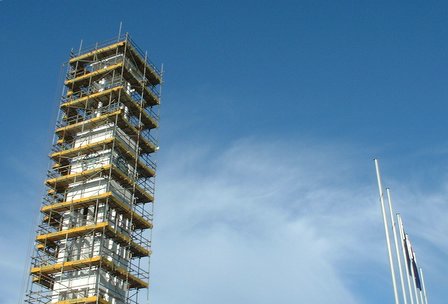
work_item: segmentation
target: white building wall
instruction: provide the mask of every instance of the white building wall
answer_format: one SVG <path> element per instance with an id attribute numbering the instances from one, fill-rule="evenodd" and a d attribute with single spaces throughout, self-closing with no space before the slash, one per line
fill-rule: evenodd
<path id="1" fill-rule="evenodd" d="M 87 269 L 63 274 L 63 276 L 56 276 L 52 303 L 65 299 L 73 299 L 77 297 L 91 296 L 97 284 L 103 287 L 102 295 L 113 304 L 123 303 L 116 300 L 126 295 L 127 286 L 123 280 L 112 276 L 102 269 L 99 277 L 97 274 L 98 270 L 91 270 Z M 61 248 L 57 256 L 57 262 L 83 259 L 100 255 L 126 269 L 128 266 L 130 254 L 128 249 L 111 239 L 103 240 L 103 248 L 100 248 L 101 240 L 99 235 L 95 237 L 90 234 L 85 236 L 61 242 Z M 107 210 L 103 203 L 97 206 L 91 206 L 76 210 L 64 212 L 62 216 L 62 231 L 75 227 L 84 226 L 106 221 L 115 229 L 127 234 L 131 226 L 130 220 L 112 209 Z M 132 196 L 131 191 L 122 187 L 118 182 L 101 177 L 82 182 L 73 183 L 69 185 L 66 195 L 66 201 L 70 201 L 100 194 L 111 191 L 124 202 L 130 204 Z M 70 174 L 77 173 L 109 164 L 119 158 L 118 152 L 109 150 L 92 153 L 73 158 L 71 163 Z M 107 125 L 80 133 L 76 137 L 73 147 L 79 147 L 114 137 L 113 125 Z M 118 129 L 114 135 L 120 138 L 131 148 L 135 148 L 136 143 L 128 137 L 125 133 Z M 122 160 L 116 166 L 126 173 L 132 172 L 133 166 Z M 71 294 L 58 293 L 65 289 L 76 291 Z M 87 292 L 88 288 L 92 292 Z"/>

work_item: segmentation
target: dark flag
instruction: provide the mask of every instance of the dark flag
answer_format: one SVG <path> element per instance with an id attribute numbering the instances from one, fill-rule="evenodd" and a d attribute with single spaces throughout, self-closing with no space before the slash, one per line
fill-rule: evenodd
<path id="1" fill-rule="evenodd" d="M 405 238 L 403 241 L 405 245 L 406 260 L 408 272 L 411 277 L 414 276 L 415 280 L 416 287 L 420 290 L 422 290 L 421 282 L 420 280 L 419 273 L 416 261 L 416 256 L 411 244 L 411 243 L 407 234 L 405 234 Z"/>

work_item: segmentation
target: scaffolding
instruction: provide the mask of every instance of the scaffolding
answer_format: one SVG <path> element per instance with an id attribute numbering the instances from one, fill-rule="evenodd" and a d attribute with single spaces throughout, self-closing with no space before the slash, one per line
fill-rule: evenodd
<path id="1" fill-rule="evenodd" d="M 138 303 L 140 291 L 149 287 L 149 260 L 151 252 L 151 241 L 156 165 L 153 155 L 158 149 L 158 143 L 154 134 L 159 124 L 159 110 L 162 73 L 133 42 L 129 35 L 124 35 L 90 48 L 80 49 L 78 53 L 70 56 L 50 158 L 52 162 L 45 183 L 47 189 L 41 209 L 41 219 L 37 230 L 31 263 L 30 276 L 25 303 L 48 303 L 69 304 L 94 303 L 107 304 Z"/>

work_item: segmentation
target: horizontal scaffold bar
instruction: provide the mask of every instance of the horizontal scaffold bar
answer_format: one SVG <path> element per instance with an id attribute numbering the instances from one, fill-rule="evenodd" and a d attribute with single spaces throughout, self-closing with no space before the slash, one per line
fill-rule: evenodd
<path id="1" fill-rule="evenodd" d="M 70 100 L 65 102 L 61 104 L 61 108 L 63 109 L 67 107 L 75 107 L 80 105 L 89 106 L 95 101 L 100 101 L 104 103 L 108 101 L 109 97 L 108 95 L 112 93 L 112 94 L 117 93 L 123 90 L 123 92 L 127 94 L 122 85 L 116 87 L 99 92 L 95 92 L 90 94 L 83 93 L 80 98 L 73 99 L 73 95 L 76 95 L 71 91 L 67 92 L 67 96 Z M 145 108 L 151 106 L 159 105 L 160 101 L 158 97 L 153 93 L 146 88 L 144 89 L 143 96 L 143 107 Z"/>
<path id="2" fill-rule="evenodd" d="M 132 219 L 133 224 L 139 229 L 149 229 L 153 227 L 151 222 L 145 219 L 140 215 L 136 212 L 126 203 L 114 196 L 112 192 L 108 192 L 101 194 L 78 199 L 75 200 L 62 202 L 41 207 L 41 211 L 44 213 L 49 214 L 53 211 L 56 212 L 62 212 L 73 209 L 78 209 L 94 205 L 97 201 L 101 203 L 107 202 L 110 206 L 116 209 L 123 214 L 129 219 Z"/>
<path id="3" fill-rule="evenodd" d="M 72 299 L 55 302 L 54 304 L 110 304 L 110 302 L 106 301 L 104 298 L 96 296 L 93 296 L 85 298 Z"/>
<path id="4" fill-rule="evenodd" d="M 107 222 L 101 222 L 96 224 L 77 227 L 45 234 L 37 235 L 36 240 L 38 242 L 45 245 L 48 241 L 50 247 L 54 246 L 54 242 L 68 238 L 73 238 L 85 235 L 89 233 L 96 232 L 105 232 L 107 236 L 117 240 L 120 244 L 127 245 L 129 244 L 134 257 L 143 257 L 151 255 L 151 251 L 138 244 L 133 241 L 131 237 L 119 232 L 115 229 Z"/>
<path id="5" fill-rule="evenodd" d="M 55 169 L 59 168 L 69 163 L 68 159 L 79 155 L 85 153 L 91 153 L 99 151 L 106 148 L 107 149 L 111 148 L 112 146 L 118 150 L 129 161 L 135 162 L 137 159 L 137 169 L 140 177 L 152 177 L 156 174 L 155 170 L 149 167 L 143 162 L 138 158 L 138 156 L 117 137 L 113 137 L 103 140 L 92 143 L 69 149 L 60 151 L 50 154 L 50 158 L 51 158 L 59 165 L 52 167 Z"/>
<path id="6" fill-rule="evenodd" d="M 68 261 L 40 267 L 35 267 L 31 268 L 30 273 L 34 275 L 46 275 L 67 271 L 72 271 L 90 267 L 93 266 L 99 266 L 105 269 L 124 280 L 129 282 L 131 288 L 148 288 L 148 283 L 137 277 L 129 273 L 125 268 L 118 266 L 114 263 L 105 257 L 96 256 L 96 257 L 73 261 Z"/>
<path id="7" fill-rule="evenodd" d="M 106 46 L 102 48 L 97 49 L 78 56 L 70 59 L 68 62 L 72 64 L 78 61 L 90 61 L 95 57 L 93 56 L 98 56 L 99 54 L 103 54 L 107 56 L 113 55 L 115 53 L 111 52 L 113 53 L 109 52 L 115 50 L 119 47 L 121 47 L 125 45 L 125 41 L 122 41 L 117 43 Z"/>
<path id="8" fill-rule="evenodd" d="M 113 78 L 117 77 L 116 72 L 121 77 L 133 87 L 136 88 L 145 88 L 146 94 L 149 94 L 146 81 L 137 78 L 128 65 L 123 62 L 120 62 L 97 70 L 91 71 L 85 71 L 78 76 L 67 80 L 63 83 L 70 89 L 67 93 L 67 97 L 71 95 L 82 87 L 87 86 L 111 73 Z"/>
<path id="9" fill-rule="evenodd" d="M 123 51 L 117 51 L 118 48 L 125 49 L 125 45 L 128 52 L 126 56 L 131 56 L 138 69 L 145 74 L 152 85 L 156 85 L 161 83 L 161 76 L 155 69 L 145 62 L 145 58 L 142 58 L 140 54 L 136 51 L 132 44 L 127 41 L 122 41 L 117 43 L 94 50 L 75 57 L 70 59 L 69 62 L 72 65 L 78 62 L 85 63 L 90 63 L 100 59 L 108 57 L 117 54 L 117 55 L 123 53 Z"/>
<path id="10" fill-rule="evenodd" d="M 125 174 L 119 169 L 115 165 L 109 164 L 103 166 L 67 175 L 64 175 L 46 180 L 46 184 L 51 187 L 59 190 L 67 188 L 69 184 L 76 182 L 84 181 L 90 178 L 95 177 L 105 177 L 100 175 L 109 171 L 112 177 L 116 180 L 123 186 L 126 188 L 135 188 L 135 195 L 139 200 L 140 203 L 149 202 L 153 202 L 154 200 L 153 196 L 149 192 L 145 190 L 140 186 L 136 184 L 134 180 Z"/>
<path id="11" fill-rule="evenodd" d="M 131 97 L 124 89 L 122 86 L 96 93 L 86 96 L 70 101 L 61 104 L 60 108 L 70 113 L 70 109 L 75 108 L 93 108 L 97 109 L 98 102 L 103 102 L 105 107 L 107 105 L 112 101 L 118 101 L 127 106 L 137 118 L 141 112 L 141 119 L 143 124 L 146 129 L 152 129 L 158 127 L 158 122 L 155 118 L 150 116 L 146 110 L 135 101 Z"/>
<path id="12" fill-rule="evenodd" d="M 96 117 L 58 128 L 55 132 L 58 136 L 63 137 L 74 137 L 76 133 L 85 130 L 89 130 L 93 128 L 93 127 L 102 123 L 109 122 L 113 123 L 117 122 L 117 126 L 122 130 L 128 135 L 136 137 L 138 136 L 139 132 L 136 127 L 130 124 L 130 122 L 123 116 L 124 112 L 122 108 L 118 110 L 110 113 L 106 113 L 100 116 Z M 139 138 L 139 144 L 142 149 L 142 153 L 152 153 L 156 151 L 156 145 L 148 140 L 141 136 Z"/>
<path id="13" fill-rule="evenodd" d="M 94 78 L 99 76 L 101 78 L 103 74 L 105 74 L 120 68 L 124 66 L 123 62 L 122 62 L 107 67 L 90 72 L 71 79 L 66 80 L 64 83 L 66 86 L 71 85 L 76 83 L 80 83 L 82 84 L 86 82 L 87 80 L 87 84 L 89 82 L 91 78 Z"/>

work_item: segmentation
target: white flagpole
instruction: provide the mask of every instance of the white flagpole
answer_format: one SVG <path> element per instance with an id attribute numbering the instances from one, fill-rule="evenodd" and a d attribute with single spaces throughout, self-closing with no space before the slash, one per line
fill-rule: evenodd
<path id="1" fill-rule="evenodd" d="M 425 302 L 424 303 L 424 304 L 428 304 L 426 290 L 424 279 L 423 272 L 422 268 L 420 268 L 421 283 L 422 285 L 424 297 Z"/>
<path id="2" fill-rule="evenodd" d="M 389 258 L 389 261 L 392 279 L 394 295 L 395 299 L 395 303 L 398 304 L 400 303 L 399 300 L 396 283 L 395 272 L 392 255 L 390 242 L 389 231 L 387 221 L 387 217 L 385 209 L 383 189 L 381 179 L 378 159 L 374 159 L 375 165 L 378 184 L 379 193 L 382 212 L 386 239 Z"/>
<path id="3" fill-rule="evenodd" d="M 411 284 L 408 271 L 408 264 L 406 255 L 405 250 L 405 246 L 406 246 L 404 242 L 405 242 L 404 231 L 403 225 L 400 214 L 397 214 L 397 218 L 399 227 L 399 231 L 401 240 L 402 253 L 403 259 L 405 262 L 405 270 L 407 281 L 408 288 L 411 304 L 414 304 L 413 296 L 412 291 Z"/>
<path id="4" fill-rule="evenodd" d="M 423 295 L 423 291 L 422 282 L 420 278 L 419 282 L 420 280 L 420 287 L 419 292 L 418 290 L 420 296 L 421 302 L 423 304 L 425 304 Z M 418 264 L 415 252 L 413 250 L 413 256 L 416 266 L 418 266 Z M 419 270 L 417 267 L 417 274 L 416 272 L 415 276 L 419 276 Z M 420 269 L 421 271 L 421 268 Z"/>
<path id="5" fill-rule="evenodd" d="M 409 262 L 411 263 L 410 266 L 413 283 L 414 290 L 416 301 L 417 304 L 420 304 L 417 288 L 414 269 L 413 265 L 414 255 L 414 254 L 411 246 L 409 245 L 410 243 L 408 236 L 408 234 L 405 234 L 406 243 L 407 249 L 408 247 L 408 252 L 410 260 Z"/>
<path id="6" fill-rule="evenodd" d="M 392 224 L 392 230 L 394 238 L 396 257 L 397 258 L 399 271 L 401 286 L 403 297 L 404 304 L 407 304 L 407 299 L 406 292 L 402 270 L 401 260 L 399 252 L 399 248 L 397 236 L 395 217 L 394 216 L 390 190 L 389 188 L 386 188 L 387 197 L 388 201 L 390 216 Z"/>

